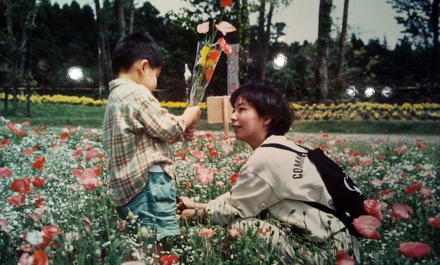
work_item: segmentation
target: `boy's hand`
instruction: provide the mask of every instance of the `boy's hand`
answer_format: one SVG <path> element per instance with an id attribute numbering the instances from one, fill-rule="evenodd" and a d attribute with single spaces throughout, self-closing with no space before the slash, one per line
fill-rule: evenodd
<path id="1" fill-rule="evenodd" d="M 194 107 L 189 107 L 185 109 L 184 113 L 182 115 L 185 121 L 186 128 L 196 124 L 200 119 L 201 111 L 199 106 L 192 106 Z"/>
<path id="2" fill-rule="evenodd" d="M 191 141 L 195 140 L 196 136 L 195 138 L 195 125 L 190 125 L 192 126 L 187 127 L 183 134 L 183 136 L 187 141 Z"/>

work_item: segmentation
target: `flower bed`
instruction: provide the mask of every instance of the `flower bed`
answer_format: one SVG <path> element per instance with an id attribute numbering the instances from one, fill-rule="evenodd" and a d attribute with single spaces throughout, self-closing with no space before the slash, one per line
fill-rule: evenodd
<path id="1" fill-rule="evenodd" d="M 295 112 L 295 116 L 297 120 L 354 120 L 440 120 L 440 104 L 436 103 L 421 103 L 413 104 L 405 103 L 401 105 L 393 104 L 387 104 L 363 102 L 364 103 L 349 103 L 333 104 L 329 106 L 322 104 L 307 104 L 301 105 L 294 103 L 291 104 Z M 35 94 L 30 97 L 31 103 L 36 104 L 42 103 L 57 104 L 69 104 L 89 106 L 102 106 L 106 104 L 107 100 L 95 100 L 91 98 L 84 97 L 57 95 L 50 96 L 46 95 L 40 96 Z M 188 106 L 188 102 L 177 102 L 163 101 L 160 106 L 170 109 L 182 109 Z M 17 99 L 21 102 L 26 102 L 26 97 L 20 94 Z M 199 107 L 206 110 L 206 103 L 202 102 Z M 0 100 L 4 100 L 5 94 L 0 92 Z M 12 100 L 11 94 L 8 100 Z"/>
<path id="2" fill-rule="evenodd" d="M 151 246 L 146 241 L 153 233 L 143 230 L 136 234 L 130 233 L 127 228 L 131 220 L 119 220 L 115 212 L 107 180 L 107 168 L 99 130 L 83 131 L 79 128 L 66 127 L 58 131 L 46 127 L 38 128 L 31 127 L 28 123 L 16 124 L 0 117 L 0 264 L 33 264 L 44 264 L 48 261 L 52 264 L 120 264 L 129 258 L 146 262 L 150 259 L 149 251 Z M 366 237 L 360 241 L 363 264 L 431 264 L 440 261 L 440 216 L 438 168 L 439 150 L 422 139 L 406 140 L 402 138 L 390 139 L 377 139 L 365 143 L 349 142 L 324 134 L 320 137 L 294 140 L 323 148 L 339 163 L 345 167 L 369 200 L 366 206 L 369 210 L 370 217 L 357 220 L 358 227 Z M 175 145 L 174 150 L 179 186 L 179 194 L 206 201 L 228 191 L 237 179 L 239 169 L 246 161 L 251 151 L 245 145 L 230 138 L 201 133 L 184 160 L 179 159 L 179 145 Z M 279 258 L 277 245 L 263 245 L 257 233 L 243 233 L 211 224 L 192 227 L 183 226 L 181 236 L 169 241 L 172 251 L 162 258 L 163 265 L 178 262 L 185 264 L 276 264 Z M 329 252 L 331 263 L 352 258 Z"/>

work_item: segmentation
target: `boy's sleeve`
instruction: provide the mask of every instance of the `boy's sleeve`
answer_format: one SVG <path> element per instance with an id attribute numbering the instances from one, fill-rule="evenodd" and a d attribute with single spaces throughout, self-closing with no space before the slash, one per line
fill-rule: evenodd
<path id="1" fill-rule="evenodd" d="M 141 128 L 137 128 L 145 131 L 152 137 L 158 138 L 164 141 L 168 141 L 176 138 L 181 136 L 185 130 L 185 124 L 182 116 L 177 116 L 170 113 L 164 108 L 161 107 L 159 101 L 153 97 L 149 97 L 146 101 L 142 102 L 137 115 Z"/>

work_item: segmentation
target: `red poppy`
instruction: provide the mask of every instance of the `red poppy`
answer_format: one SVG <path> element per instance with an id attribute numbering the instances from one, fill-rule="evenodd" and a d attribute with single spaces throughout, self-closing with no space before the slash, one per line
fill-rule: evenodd
<path id="1" fill-rule="evenodd" d="M 171 255 L 165 255 L 161 257 L 162 264 L 165 265 L 171 265 L 175 263 L 178 263 L 179 262 L 179 258 L 175 255 L 173 254 L 169 254 Z"/>
<path id="2" fill-rule="evenodd" d="M 15 192 L 17 192 L 21 194 L 29 193 L 31 191 L 30 189 L 30 185 L 31 181 L 30 178 L 21 178 L 23 179 L 18 179 L 14 180 L 11 184 L 11 190 Z"/>
<path id="3" fill-rule="evenodd" d="M 44 156 L 43 157 L 39 157 L 37 156 L 34 161 L 31 166 L 31 168 L 34 168 L 40 171 L 43 171 L 45 167 L 45 164 L 46 160 Z"/>
<path id="4" fill-rule="evenodd" d="M 353 223 L 357 231 L 361 234 L 370 239 L 380 239 L 381 237 L 379 233 L 375 230 L 381 226 L 381 222 L 375 217 L 368 215 L 363 215 L 359 217 L 355 219 L 354 219 Z"/>
<path id="5" fill-rule="evenodd" d="M 12 204 L 13 205 L 18 205 L 16 206 L 22 207 L 25 201 L 25 197 L 24 194 L 18 194 L 20 195 L 12 196 L 7 198 L 8 203 Z"/>
<path id="6" fill-rule="evenodd" d="M 209 154 L 209 156 L 213 157 L 217 157 L 218 156 L 218 152 L 215 151 L 211 151 Z"/>
<path id="7" fill-rule="evenodd" d="M 124 220 L 122 220 L 119 225 L 118 229 L 121 233 L 122 232 L 125 230 L 127 222 Z"/>
<path id="8" fill-rule="evenodd" d="M 382 207 L 381 202 L 373 199 L 368 199 L 364 201 L 364 208 L 367 213 L 372 216 L 376 217 L 378 220 L 383 221 L 383 216 L 381 212 Z"/>
<path id="9" fill-rule="evenodd" d="M 422 187 L 422 183 L 417 183 L 405 189 L 404 190 L 403 192 L 408 195 L 412 194 L 414 193 Z"/>
<path id="10" fill-rule="evenodd" d="M 33 180 L 32 181 L 32 185 L 36 188 L 42 188 L 44 186 L 45 180 L 45 179 L 38 176 L 35 176 Z"/>
<path id="11" fill-rule="evenodd" d="M 11 177 L 13 173 L 11 169 L 4 167 L 0 167 L 0 178 L 9 178 Z"/>
<path id="12" fill-rule="evenodd" d="M 323 138 L 328 138 L 330 136 L 326 133 L 325 133 L 323 134 L 322 135 Z"/>
<path id="13" fill-rule="evenodd" d="M 238 179 L 239 175 L 238 173 L 233 173 L 230 178 L 230 180 L 232 183 L 236 183 L 237 179 Z"/>
<path id="14" fill-rule="evenodd" d="M 440 229 L 440 217 L 431 217 L 429 218 L 428 219 L 428 224 L 434 227 L 435 228 Z"/>
<path id="15" fill-rule="evenodd" d="M 336 256 L 337 258 L 336 265 L 354 265 L 356 264 L 354 259 L 349 256 L 344 250 L 338 250 Z"/>
<path id="16" fill-rule="evenodd" d="M 35 207 L 38 207 L 36 208 L 44 206 L 44 198 L 40 198 L 36 200 L 35 203 Z"/>
<path id="17" fill-rule="evenodd" d="M 47 255 L 44 250 L 45 249 L 41 249 L 39 250 L 38 250 L 32 255 L 33 259 L 32 265 L 47 265 L 49 264 L 49 260 Z"/>
<path id="18" fill-rule="evenodd" d="M 431 251 L 431 247 L 428 245 L 424 243 L 418 242 L 404 242 L 406 243 L 401 243 L 399 246 L 399 250 L 401 254 L 408 258 L 419 258 L 425 256 L 427 253 Z"/>
<path id="19" fill-rule="evenodd" d="M 49 237 L 53 237 L 53 236 L 62 234 L 62 231 L 55 225 L 50 225 L 42 227 L 42 231 L 45 235 Z"/>
<path id="20" fill-rule="evenodd" d="M 222 0 L 222 7 L 224 8 L 233 6 L 232 5 L 232 0 Z"/>
<path id="21" fill-rule="evenodd" d="M 69 137 L 69 133 L 66 132 L 66 133 L 61 134 L 60 139 L 60 144 L 64 144 L 68 138 Z"/>
<path id="22" fill-rule="evenodd" d="M 390 215 L 394 218 L 401 218 L 411 220 L 412 218 L 412 216 L 411 216 L 413 212 L 412 208 L 409 205 L 405 204 L 401 204 L 395 203 L 397 204 L 393 204 L 393 210 Z"/>
<path id="23" fill-rule="evenodd" d="M 11 143 L 10 139 L 2 139 L 0 143 L 0 147 L 4 148 L 5 147 L 11 144 Z"/>

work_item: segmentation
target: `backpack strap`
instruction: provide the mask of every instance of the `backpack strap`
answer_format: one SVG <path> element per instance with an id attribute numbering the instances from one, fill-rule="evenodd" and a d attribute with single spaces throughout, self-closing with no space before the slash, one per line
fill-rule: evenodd
<path id="1" fill-rule="evenodd" d="M 281 144 L 275 143 L 268 143 L 260 146 L 261 147 L 271 147 L 285 150 L 290 151 L 302 156 L 306 156 L 308 152 L 303 152 L 295 150 L 287 146 Z"/>
<path id="2" fill-rule="evenodd" d="M 307 152 L 303 152 L 295 150 L 287 146 L 281 144 L 275 143 L 268 143 L 260 146 L 261 147 L 271 147 L 280 149 L 293 152 L 299 155 L 303 156 L 307 156 L 309 151 L 312 151 L 309 148 L 298 145 L 299 146 L 307 150 L 308 150 Z M 321 211 L 331 214 L 338 218 L 341 217 L 339 213 L 337 211 L 330 208 L 322 204 L 316 202 L 306 201 L 300 201 Z"/>

